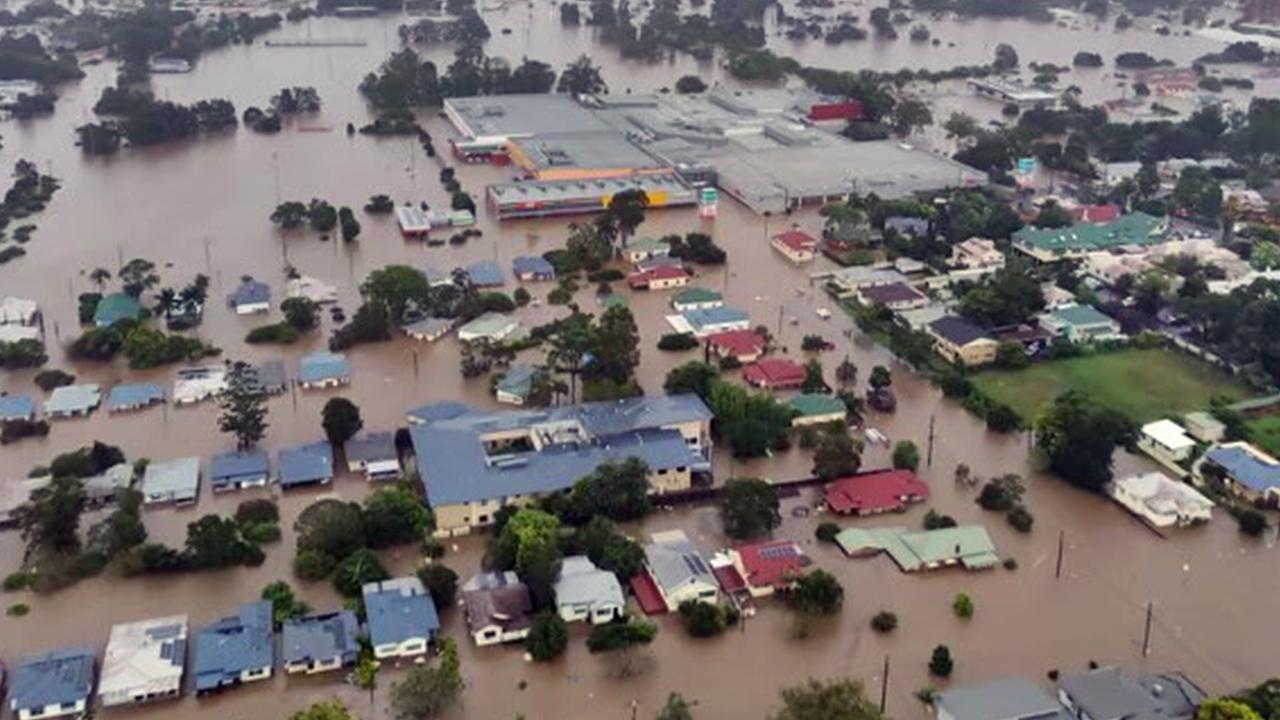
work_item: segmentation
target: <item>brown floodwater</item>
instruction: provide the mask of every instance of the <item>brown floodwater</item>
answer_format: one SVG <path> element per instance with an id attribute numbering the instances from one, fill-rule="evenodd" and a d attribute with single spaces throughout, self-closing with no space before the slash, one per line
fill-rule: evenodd
<path id="1" fill-rule="evenodd" d="M 811 541 L 819 517 L 793 517 L 791 509 L 815 502 L 812 490 L 786 502 L 780 536 L 798 539 L 847 589 L 844 613 L 800 635 L 790 612 L 769 601 L 741 630 L 707 641 L 690 640 L 669 617 L 636 675 L 620 680 L 612 663 L 586 653 L 578 626 L 566 657 L 547 665 L 526 664 L 518 647 L 475 649 L 466 641 L 457 609 L 444 611 L 445 633 L 460 640 L 467 691 L 455 718 L 620 718 L 651 717 L 671 690 L 697 701 L 699 718 L 764 717 L 781 688 L 812 676 L 854 676 L 877 688 L 885 656 L 892 662 L 887 707 L 897 717 L 925 715 L 913 693 L 929 682 L 925 666 L 933 645 L 946 642 L 957 658 L 955 682 L 1016 673 L 1043 680 L 1049 669 L 1082 670 L 1090 659 L 1144 669 L 1182 668 L 1212 692 L 1228 691 L 1275 673 L 1280 652 L 1266 637 L 1280 592 L 1273 541 L 1243 542 L 1228 517 L 1164 541 L 1103 499 L 1077 492 L 1033 469 L 1025 436 L 997 436 L 854 331 L 842 314 L 823 322 L 814 311 L 829 304 L 809 283 L 810 268 L 793 268 L 770 251 L 767 236 L 792 221 L 816 232 L 820 221 L 812 211 L 767 222 L 725 199 L 714 222 L 699 220 L 691 209 L 652 212 L 640 234 L 704 230 L 729 251 L 729 264 L 697 278 L 771 328 L 794 354 L 804 334 L 819 332 L 839 346 L 826 359 L 829 369 L 848 353 L 865 374 L 878 362 L 894 366 L 899 411 L 867 418 L 893 440 L 911 439 L 924 448 L 932 421 L 937 436 L 933 461 L 921 474 L 933 486 L 932 506 L 962 521 L 986 523 L 1002 556 L 1017 558 L 1019 570 L 907 576 L 884 558 L 854 561 Z M 226 95 L 242 110 L 288 85 L 317 86 L 326 108 L 270 137 L 239 131 L 103 158 L 84 158 L 72 144 L 74 127 L 93 118 L 90 107 L 115 73 L 108 64 L 90 67 L 84 81 L 64 88 L 54 117 L 4 125 L 3 159 L 31 158 L 64 181 L 23 258 L 0 268 L 0 293 L 35 298 L 45 311 L 52 366 L 70 367 L 80 378 L 105 384 L 149 379 L 171 387 L 172 368 L 142 373 L 115 366 L 71 365 L 59 348 L 76 333 L 75 295 L 92 289 L 86 271 L 140 256 L 157 262 L 166 285 L 182 286 L 198 271 L 211 275 L 213 298 L 199 332 L 237 359 L 283 357 L 293 370 L 300 355 L 323 344 L 326 332 L 287 348 L 244 346 L 244 332 L 265 320 L 237 318 L 218 301 L 246 273 L 282 288 L 284 262 L 339 286 L 343 308 L 354 309 L 359 281 L 371 270 L 394 261 L 444 269 L 476 260 L 540 253 L 563 243 L 566 221 L 499 223 L 481 215 L 482 238 L 437 249 L 401 239 L 391 219 L 360 216 L 365 229 L 358 243 L 324 242 L 305 231 L 281 236 L 266 219 L 277 200 L 321 198 L 358 208 L 374 192 L 405 201 L 448 202 L 436 178 L 440 166 L 409 139 L 347 138 L 342 127 L 369 117 L 354 86 L 393 49 L 397 20 L 348 21 L 318 20 L 281 30 L 279 37 L 363 37 L 366 47 L 317 49 L 235 47 L 207 55 L 190 75 L 154 78 L 156 93 L 178 101 Z M 292 530 L 286 526 L 283 542 L 268 549 L 264 566 L 168 578 L 94 578 L 50 597 L 5 596 L 32 605 L 28 618 L 0 617 L 0 656 L 6 659 L 45 648 L 88 642 L 102 648 L 112 623 L 184 611 L 197 626 L 226 613 L 275 579 L 291 579 Z M 947 65 L 988 61 L 995 42 L 1011 36 L 1024 58 L 1065 63 L 1080 45 L 1108 51 L 1151 46 L 1182 61 L 1220 43 L 1131 32 L 1120 38 L 1019 22 L 946 21 L 934 31 L 957 47 L 930 50 L 900 42 L 790 48 L 777 36 L 770 43 L 809 62 L 845 68 Z M 215 407 L 207 405 L 57 422 L 49 437 L 0 448 L 0 481 L 13 481 L 59 452 L 99 439 L 122 446 L 131 458 L 208 457 L 228 444 L 214 429 Z M 412 405 L 449 398 L 489 405 L 486 380 L 462 381 L 453 339 L 430 345 L 399 340 L 350 352 L 354 380 L 345 393 L 360 405 L 368 428 L 395 428 Z M 613 90 L 655 91 L 688 72 L 729 83 L 719 65 L 678 57 L 656 65 L 629 63 L 593 44 L 591 28 L 561 29 L 551 4 L 513 4 L 490 15 L 492 54 L 551 60 L 557 67 L 584 52 L 592 54 Z M 278 719 L 317 699 L 339 694 L 364 717 L 388 717 L 389 672 L 372 699 L 335 678 L 275 680 L 209 700 L 193 699 L 127 712 L 138 717 Z M 1015 471 L 1027 477 L 1035 532 L 1018 536 L 997 516 L 984 514 L 951 478 L 960 461 L 984 476 Z M 666 293 L 630 295 L 643 340 L 640 383 L 658 393 L 666 371 L 696 355 L 659 353 L 653 345 L 665 329 Z M 272 400 L 268 449 L 319 437 L 319 408 L 332 393 L 301 393 Z M 151 537 L 178 545 L 188 523 L 207 511 L 225 513 L 262 490 L 214 498 L 206 491 L 197 509 L 147 511 Z M 657 513 L 634 533 L 681 526 L 708 552 L 725 545 L 713 507 Z M 722 451 L 715 458 L 717 476 L 792 478 L 808 473 L 810 458 L 798 449 L 767 460 L 735 462 Z M 318 496 L 361 498 L 368 488 L 357 478 L 341 477 L 329 489 L 280 497 L 286 524 Z M 479 568 L 484 538 L 458 539 L 445 560 L 465 577 Z M 462 167 L 458 176 L 473 194 L 509 174 L 499 167 Z M 16 568 L 23 550 L 17 532 L 0 533 L 0 572 Z M 303 598 L 322 609 L 340 602 L 328 584 L 296 583 Z M 902 625 L 888 637 L 869 632 L 868 619 L 882 608 L 898 613 Z M 949 600 L 961 590 L 974 596 L 978 613 L 969 623 L 953 618 Z M 29 372 L 0 374 L 0 389 L 35 392 Z M 1146 603 L 1156 603 L 1150 657 L 1140 654 Z M 389 565 L 408 572 L 420 561 L 413 547 L 388 554 Z M 924 507 L 863 523 L 919 525 Z M 429 112 L 421 118 L 442 149 L 452 130 Z M 530 325 L 565 311 L 545 306 L 519 311 Z M 1059 533 L 1067 538 L 1062 578 L 1053 573 Z M 1142 458 L 1118 456 L 1120 472 L 1151 468 Z M 885 448 L 870 448 L 863 466 L 887 464 Z M 596 309 L 589 286 L 578 297 L 585 310 Z M 444 65 L 449 48 L 427 53 Z"/>

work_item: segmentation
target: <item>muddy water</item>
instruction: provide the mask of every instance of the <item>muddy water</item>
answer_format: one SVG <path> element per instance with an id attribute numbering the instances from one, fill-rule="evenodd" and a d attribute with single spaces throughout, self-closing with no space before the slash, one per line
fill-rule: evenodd
<path id="1" fill-rule="evenodd" d="M 1020 570 L 903 576 L 885 559 L 851 561 L 809 540 L 819 517 L 793 517 L 792 508 L 813 503 L 811 494 L 787 502 L 778 535 L 804 541 L 821 566 L 839 575 L 848 593 L 844 614 L 800 637 L 789 613 L 769 603 L 739 631 L 707 643 L 690 641 L 668 617 L 639 675 L 621 680 L 611 665 L 585 652 L 579 627 L 566 658 L 547 666 L 527 666 L 516 648 L 475 650 L 465 640 L 457 610 L 445 612 L 446 633 L 460 640 L 468 689 L 458 718 L 615 718 L 651 716 L 670 690 L 698 700 L 699 717 L 762 717 L 782 687 L 812 675 L 852 675 L 876 686 L 886 654 L 890 659 L 889 712 L 906 718 L 924 715 L 912 693 L 928 682 L 924 666 L 933 644 L 947 642 L 957 657 L 956 680 L 977 680 L 1014 672 L 1042 678 L 1049 668 L 1079 669 L 1090 659 L 1152 669 L 1182 668 L 1217 693 L 1272 675 L 1280 653 L 1252 629 L 1270 622 L 1278 590 L 1272 544 L 1242 544 L 1227 518 L 1164 542 L 1104 501 L 1071 490 L 1030 468 L 1025 437 L 997 437 L 895 363 L 899 413 L 868 419 L 892 438 L 926 444 L 931 418 L 936 432 L 934 462 L 924 471 L 939 511 L 989 525 L 1002 555 L 1018 558 Z M 203 334 L 236 359 L 296 358 L 324 341 L 321 336 L 285 349 L 243 346 L 241 337 L 257 320 L 238 319 L 216 301 L 246 272 L 282 288 L 284 263 L 339 285 L 344 308 L 354 308 L 360 278 L 390 261 L 447 269 L 465 262 L 542 252 L 564 241 L 564 221 L 499 224 L 481 216 L 484 237 L 460 247 L 431 248 L 401 240 L 391 220 L 362 216 L 363 238 L 353 245 L 321 241 L 308 233 L 278 234 L 265 219 L 278 199 L 322 198 L 357 207 L 373 192 L 436 204 L 448 201 L 436 178 L 439 166 L 408 139 L 347 138 L 342 127 L 368 117 L 353 87 L 393 46 L 395 21 L 317 21 L 283 30 L 281 36 L 362 37 L 366 48 L 309 49 L 232 48 L 206 57 L 191 75 L 155 78 L 156 92 L 177 101 L 227 95 L 241 108 L 262 103 L 282 85 L 315 85 L 325 102 L 324 112 L 301 123 L 329 132 L 302 132 L 295 126 L 272 138 L 240 132 L 100 159 L 84 159 L 72 145 L 72 128 L 92 117 L 89 109 L 114 72 L 108 65 L 91 68 L 85 81 L 65 89 L 54 118 L 5 126 L 2 159 L 33 158 L 65 182 L 22 260 L 0 268 L 0 292 L 36 298 L 45 310 L 54 365 L 69 366 L 57 345 L 75 335 L 75 295 L 92 289 L 83 271 L 137 256 L 156 260 L 166 283 L 181 287 L 198 271 L 214 278 Z M 289 528 L 261 568 L 157 579 L 96 578 L 49 598 L 5 597 L 32 602 L 30 617 L 0 619 L 0 656 L 85 641 L 103 646 L 111 623 L 183 611 L 198 625 L 229 611 L 275 579 L 288 578 L 293 537 Z M 698 279 L 771 328 L 794 354 L 804 333 L 820 332 L 839 345 L 826 359 L 829 369 L 848 353 L 864 372 L 890 358 L 855 333 L 845 339 L 846 318 L 821 321 L 814 310 L 828 304 L 808 285 L 808 270 L 790 267 L 771 253 L 765 239 L 785 222 L 765 222 L 726 200 L 715 221 L 700 221 L 691 210 L 653 212 L 641 234 L 705 230 L 729 251 L 730 263 Z M 349 390 L 371 428 L 394 428 L 412 405 L 450 397 L 488 404 L 485 380 L 462 382 L 453 340 L 425 346 L 400 340 L 351 352 L 354 380 Z M 58 452 L 98 439 L 121 445 L 131 457 L 207 456 L 227 444 L 214 429 L 215 408 L 204 406 L 56 423 L 49 438 L 0 449 L 0 479 L 16 478 Z M 551 8 L 515 5 L 492 15 L 492 53 L 565 61 L 591 51 L 614 90 L 653 91 L 691 71 L 723 80 L 721 69 L 682 58 L 655 65 L 633 65 L 593 46 L 591 29 L 560 29 Z M 279 718 L 316 699 L 338 694 L 367 717 L 387 717 L 388 672 L 373 699 L 330 680 L 279 679 L 208 701 L 186 700 L 135 712 L 154 718 Z M 937 34 L 958 41 L 953 62 L 983 62 L 1002 33 L 1013 33 L 1025 60 L 1065 61 L 1080 40 L 1052 27 L 958 22 Z M 1038 521 L 1031 536 L 1014 535 L 998 517 L 985 516 L 950 478 L 959 461 L 983 475 L 1017 471 L 1030 477 L 1029 504 Z M 652 345 L 666 328 L 664 293 L 631 295 L 643 339 L 641 383 L 656 393 L 667 370 L 693 355 L 658 353 Z M 319 438 L 319 409 L 330 394 L 299 394 L 273 399 L 267 447 Z M 933 56 L 902 41 L 891 48 L 867 42 L 817 54 L 840 67 L 920 65 Z M 229 512 L 249 494 L 212 498 L 206 493 L 195 511 L 155 510 L 145 516 L 153 538 L 180 544 L 186 524 L 206 512 Z M 682 526 L 707 550 L 725 545 L 713 508 L 697 508 L 656 515 L 635 533 Z M 809 458 L 799 451 L 747 464 L 716 456 L 717 476 L 794 477 L 808 472 Z M 286 522 L 325 493 L 358 500 L 367 491 L 362 481 L 344 476 L 328 491 L 283 496 Z M 83 379 L 105 383 L 147 379 L 170 385 L 171 369 L 139 374 L 118 365 L 73 367 Z M 460 539 L 446 561 L 465 577 L 479 567 L 483 538 Z M 465 167 L 459 177 L 474 194 L 506 174 L 499 168 Z M 902 626 L 889 638 L 869 633 L 867 619 L 881 608 L 898 612 Z M 975 597 L 978 615 L 966 624 L 950 616 L 950 597 L 962 589 Z M 17 534 L 0 533 L 0 570 L 15 568 L 22 551 Z M 1145 603 L 1157 603 L 1150 658 L 1140 656 Z M 299 590 L 318 609 L 339 603 L 323 582 Z M 30 372 L 0 376 L 0 387 L 31 392 Z M 387 557 L 391 566 L 408 571 L 420 561 L 409 549 Z M 868 523 L 918 525 L 924 508 Z M 451 130 L 433 115 L 422 118 L 442 148 Z M 1067 537 L 1063 576 L 1054 578 L 1058 533 Z M 531 324 L 564 311 L 543 307 L 520 311 Z M 887 463 L 887 450 L 874 447 L 864 461 L 869 468 Z M 816 231 L 818 218 L 806 213 L 790 219 Z M 578 299 L 587 311 L 596 308 L 590 287 Z M 1138 458 L 1118 458 L 1123 469 L 1146 468 Z M 445 62 L 447 47 L 429 53 Z"/>

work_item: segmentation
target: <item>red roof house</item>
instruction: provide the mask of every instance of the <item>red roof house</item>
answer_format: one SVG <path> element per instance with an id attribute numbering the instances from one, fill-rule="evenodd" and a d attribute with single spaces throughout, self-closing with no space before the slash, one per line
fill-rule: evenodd
<path id="1" fill-rule="evenodd" d="M 799 388 L 803 383 L 805 376 L 805 368 L 796 361 L 782 358 L 770 358 L 766 357 L 759 360 L 743 369 L 743 377 L 748 383 L 761 388 L 774 390 Z"/>
<path id="2" fill-rule="evenodd" d="M 765 339 L 753 330 L 734 330 L 716 333 L 707 337 L 707 342 L 711 351 L 719 357 L 734 357 L 741 363 L 753 362 L 760 358 L 765 349 Z"/>
<path id="3" fill-rule="evenodd" d="M 679 287 L 689 284 L 689 275 L 682 267 L 671 265 L 659 265 L 631 273 L 628 277 L 628 283 L 632 289 L 649 289 L 653 290 Z"/>
<path id="4" fill-rule="evenodd" d="M 861 120 L 865 115 L 862 103 L 856 100 L 836 100 L 816 102 L 810 106 L 808 113 L 808 119 L 815 122 L 834 120 Z"/>
<path id="5" fill-rule="evenodd" d="M 835 513 L 845 515 L 864 515 L 903 510 L 907 504 L 925 500 L 929 494 L 928 488 L 911 470 L 887 470 L 860 474 L 843 477 L 830 482 L 824 487 L 826 504 Z"/>
<path id="6" fill-rule="evenodd" d="M 1080 205 L 1070 209 L 1068 213 L 1074 223 L 1105 224 L 1117 220 L 1122 214 L 1121 208 L 1114 204 L 1095 204 L 1093 205 Z"/>
<path id="7" fill-rule="evenodd" d="M 775 249 L 794 263 L 801 263 L 813 260 L 815 256 L 817 245 L 817 239 L 801 230 L 791 230 L 773 236 L 771 244 Z"/>
<path id="8" fill-rule="evenodd" d="M 752 597 L 768 596 L 777 590 L 792 587 L 812 561 L 796 542 L 788 540 L 776 540 L 745 545 L 732 549 L 729 553 L 735 568 L 745 583 L 745 588 Z"/>

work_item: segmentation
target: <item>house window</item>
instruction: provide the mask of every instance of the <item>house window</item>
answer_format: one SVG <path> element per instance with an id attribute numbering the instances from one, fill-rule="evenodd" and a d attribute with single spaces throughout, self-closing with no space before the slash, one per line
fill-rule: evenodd
<path id="1" fill-rule="evenodd" d="M 494 630 L 486 630 L 483 634 L 484 639 L 493 639 L 497 636 L 497 632 Z"/>
<path id="2" fill-rule="evenodd" d="M 477 517 L 477 524 L 483 524 L 488 522 L 489 518 L 488 514 L 482 514 Z"/>

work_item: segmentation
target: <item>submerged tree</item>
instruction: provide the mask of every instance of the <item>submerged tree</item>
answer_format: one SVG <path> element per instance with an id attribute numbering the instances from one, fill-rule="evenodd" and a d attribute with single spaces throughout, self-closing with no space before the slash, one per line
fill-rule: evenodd
<path id="1" fill-rule="evenodd" d="M 221 415 L 218 420 L 219 431 L 235 436 L 238 450 L 243 451 L 251 449 L 263 438 L 268 427 L 266 402 L 267 395 L 259 380 L 256 369 L 241 360 L 232 365 L 227 377 L 227 387 L 220 400 Z"/>

